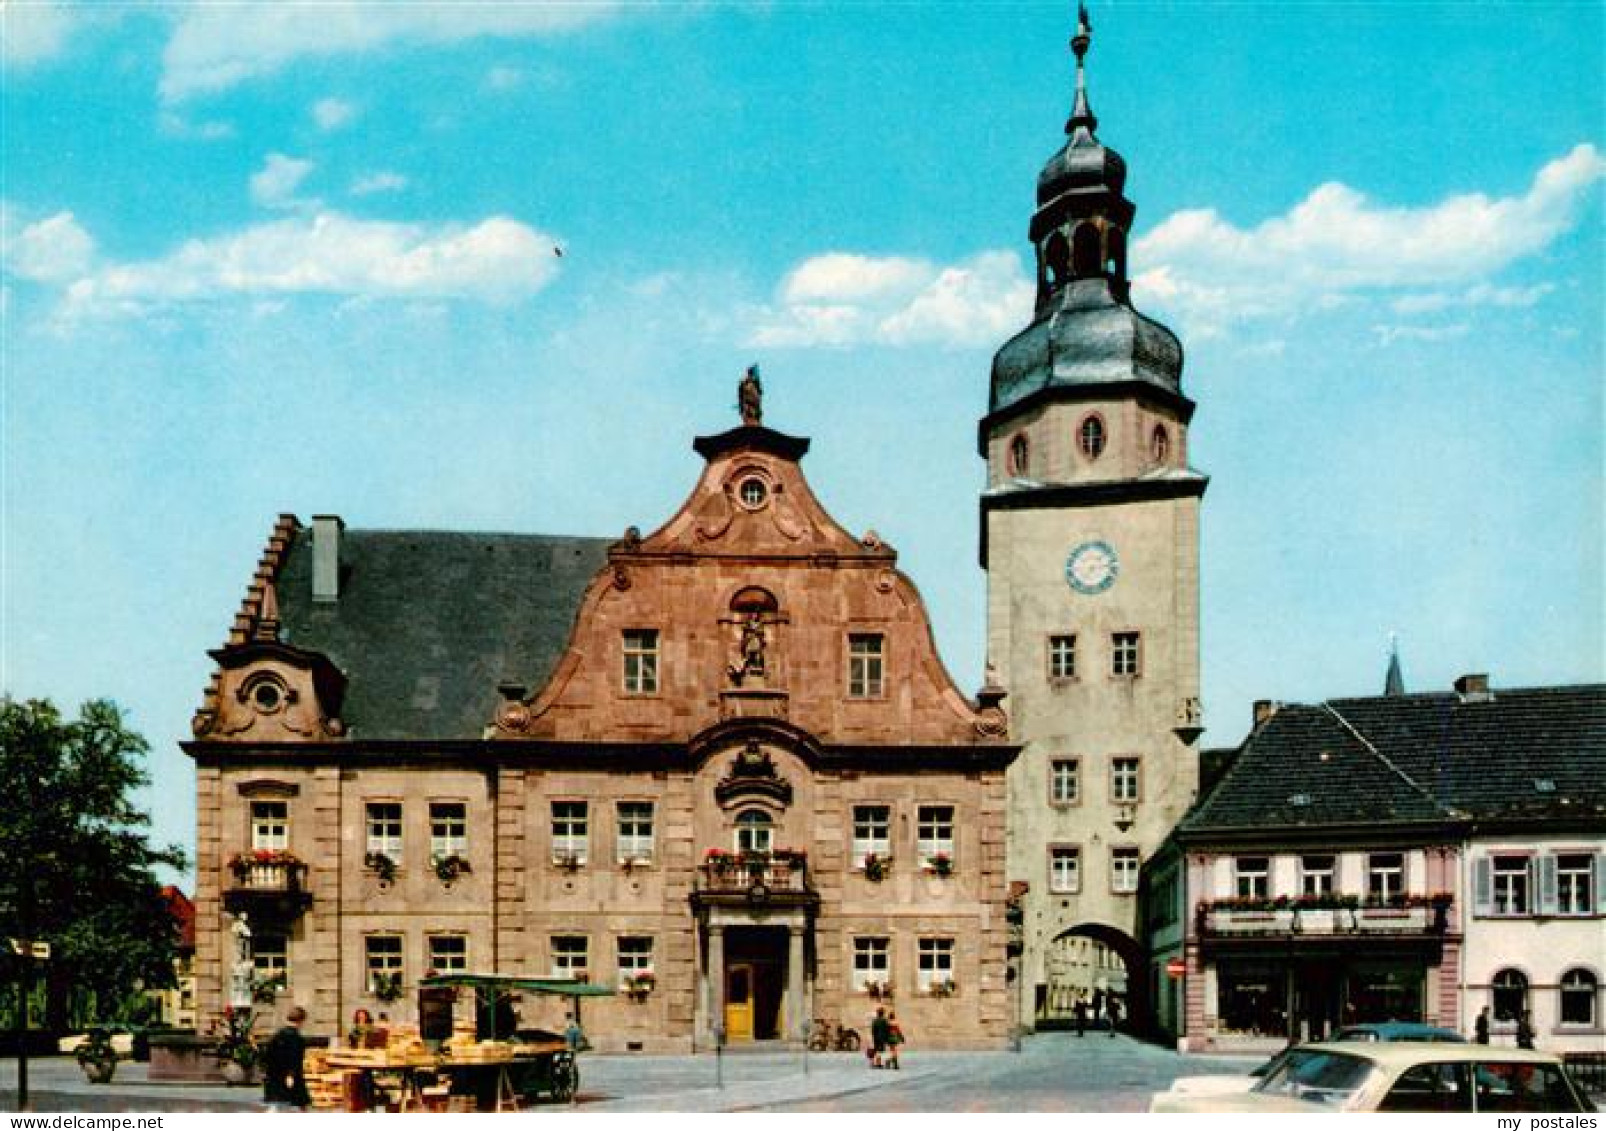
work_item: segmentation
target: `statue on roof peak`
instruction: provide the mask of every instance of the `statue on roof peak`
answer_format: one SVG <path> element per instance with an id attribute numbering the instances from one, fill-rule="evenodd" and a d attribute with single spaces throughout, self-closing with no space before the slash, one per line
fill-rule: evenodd
<path id="1" fill-rule="evenodd" d="M 747 426 L 758 426 L 762 420 L 762 396 L 763 392 L 758 364 L 754 363 L 747 368 L 746 373 L 739 385 L 738 394 L 739 409 L 743 424 Z"/>

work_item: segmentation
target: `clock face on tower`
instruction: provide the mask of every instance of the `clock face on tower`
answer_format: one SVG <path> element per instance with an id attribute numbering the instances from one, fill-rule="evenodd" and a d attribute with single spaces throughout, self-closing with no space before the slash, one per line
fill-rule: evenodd
<path id="1" fill-rule="evenodd" d="M 1119 562 L 1114 548 L 1104 541 L 1088 541 L 1075 546 L 1067 557 L 1065 569 L 1067 581 L 1075 591 L 1085 594 L 1096 594 L 1105 591 L 1114 583 L 1119 571 Z"/>

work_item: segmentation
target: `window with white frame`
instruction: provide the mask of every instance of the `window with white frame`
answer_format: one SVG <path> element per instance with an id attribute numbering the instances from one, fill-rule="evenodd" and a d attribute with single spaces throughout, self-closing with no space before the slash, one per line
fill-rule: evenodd
<path id="1" fill-rule="evenodd" d="M 1110 785 L 1112 801 L 1119 804 L 1134 804 L 1140 799 L 1141 785 L 1141 759 L 1136 756 L 1121 756 L 1112 759 Z"/>
<path id="2" fill-rule="evenodd" d="M 436 934 L 427 937 L 428 966 L 439 974 L 465 973 L 468 969 L 468 938 L 460 934 Z"/>
<path id="3" fill-rule="evenodd" d="M 617 962 L 620 981 L 628 981 L 640 974 L 653 972 L 653 938 L 649 936 L 620 936 L 617 941 Z"/>
<path id="4" fill-rule="evenodd" d="M 1141 634 L 1135 631 L 1113 633 L 1111 637 L 1111 675 L 1118 677 L 1134 677 L 1140 674 L 1141 660 Z"/>
<path id="5" fill-rule="evenodd" d="M 1268 857 L 1256 856 L 1252 857 L 1236 857 L 1234 863 L 1236 896 L 1242 899 L 1265 899 L 1269 897 L 1269 880 L 1270 870 Z"/>
<path id="6" fill-rule="evenodd" d="M 1050 680 L 1067 680 L 1074 679 L 1076 675 L 1076 636 L 1072 634 L 1056 634 L 1048 637 L 1048 672 Z"/>
<path id="7" fill-rule="evenodd" d="M 288 941 L 283 935 L 256 934 L 250 939 L 253 980 L 260 985 L 280 991 L 290 989 L 290 968 L 288 958 Z"/>
<path id="8" fill-rule="evenodd" d="M 1593 857 L 1586 853 L 1562 853 L 1555 856 L 1557 915 L 1583 916 L 1594 914 Z"/>
<path id="9" fill-rule="evenodd" d="M 1120 894 L 1135 893 L 1138 889 L 1140 862 L 1140 852 L 1136 847 L 1115 847 L 1111 853 L 1111 891 Z"/>
<path id="10" fill-rule="evenodd" d="M 1058 894 L 1075 894 L 1081 891 L 1081 855 L 1079 847 L 1067 846 L 1052 846 L 1049 852 L 1049 885 L 1051 892 Z"/>
<path id="11" fill-rule="evenodd" d="M 620 863 L 649 863 L 654 857 L 654 806 L 652 802 L 638 801 L 626 801 L 617 803 L 616 815 L 617 825 L 617 858 Z"/>
<path id="12" fill-rule="evenodd" d="M 919 938 L 918 945 L 917 987 L 921 992 L 930 992 L 937 988 L 952 989 L 954 982 L 954 940 L 950 938 Z"/>
<path id="13" fill-rule="evenodd" d="M 468 849 L 466 803 L 453 801 L 430 802 L 429 809 L 431 836 L 431 858 L 443 858 L 455 855 L 466 856 Z"/>
<path id="14" fill-rule="evenodd" d="M 917 808 L 917 853 L 922 862 L 928 862 L 940 855 L 946 856 L 951 862 L 954 857 L 954 807 L 949 805 L 924 805 Z"/>
<path id="15" fill-rule="evenodd" d="M 1528 1009 L 1528 978 L 1518 970 L 1507 968 L 1496 973 L 1491 981 L 1492 1009 L 1496 1021 L 1515 1023 Z"/>
<path id="16" fill-rule="evenodd" d="M 866 857 L 872 855 L 884 859 L 890 856 L 891 850 L 890 828 L 891 824 L 891 808 L 886 805 L 855 805 L 852 810 L 853 832 L 851 851 L 851 864 L 861 867 Z"/>
<path id="17" fill-rule="evenodd" d="M 1519 855 L 1493 856 L 1491 861 L 1492 877 L 1493 912 L 1497 915 L 1520 916 L 1529 914 L 1531 910 L 1531 857 Z"/>
<path id="18" fill-rule="evenodd" d="M 385 934 L 367 936 L 365 940 L 365 966 L 367 992 L 375 994 L 386 988 L 399 988 L 403 972 L 403 959 L 402 938 L 398 935 Z"/>
<path id="19" fill-rule="evenodd" d="M 554 801 L 551 806 L 552 816 L 552 848 L 554 860 L 559 863 L 585 864 L 588 854 L 588 804 L 584 801 Z"/>
<path id="20" fill-rule="evenodd" d="M 883 937 L 858 937 L 853 940 L 854 950 L 853 956 L 852 989 L 857 992 L 864 992 L 873 984 L 878 987 L 887 987 L 890 982 L 890 940 Z"/>
<path id="21" fill-rule="evenodd" d="M 748 809 L 739 813 L 735 820 L 735 847 L 737 851 L 764 854 L 772 851 L 774 830 L 773 819 L 767 811 L 756 809 Z"/>
<path id="22" fill-rule="evenodd" d="M 289 846 L 288 821 L 288 802 L 281 800 L 256 800 L 251 802 L 251 846 L 253 850 L 286 850 Z"/>
<path id="23" fill-rule="evenodd" d="M 588 937 L 581 935 L 559 935 L 551 937 L 551 975 L 555 978 L 586 980 L 588 976 Z"/>
<path id="24" fill-rule="evenodd" d="M 382 853 L 394 862 L 400 862 L 403 849 L 403 805 L 398 802 L 368 802 L 366 806 L 366 824 L 367 830 L 366 853 Z"/>
<path id="25" fill-rule="evenodd" d="M 1598 990 L 1598 980 L 1594 974 L 1584 968 L 1575 968 L 1568 971 L 1562 976 L 1559 986 L 1560 1001 L 1559 1020 L 1562 1025 L 1586 1027 L 1595 1027 Z"/>
<path id="26" fill-rule="evenodd" d="M 881 698 L 884 693 L 884 637 L 878 633 L 853 633 L 848 636 L 848 684 L 847 693 L 850 698 Z"/>
<path id="27" fill-rule="evenodd" d="M 1308 896 L 1318 896 L 1331 895 L 1334 890 L 1334 882 L 1336 867 L 1336 861 L 1334 855 L 1306 855 L 1301 857 L 1301 894 Z"/>
<path id="28" fill-rule="evenodd" d="M 1369 902 L 1383 904 L 1396 903 L 1403 899 L 1405 875 L 1404 870 L 1404 856 L 1400 853 L 1373 853 L 1368 856 L 1367 875 L 1367 890 Z"/>
<path id="29" fill-rule="evenodd" d="M 1052 804 L 1061 805 L 1071 805 L 1078 804 L 1080 800 L 1080 758 L 1060 758 L 1050 761 L 1050 799 Z"/>
<path id="30" fill-rule="evenodd" d="M 623 631 L 622 638 L 623 670 L 622 675 L 623 689 L 626 694 L 639 695 L 655 694 L 658 690 L 659 646 L 659 632 L 655 629 L 628 629 Z"/>

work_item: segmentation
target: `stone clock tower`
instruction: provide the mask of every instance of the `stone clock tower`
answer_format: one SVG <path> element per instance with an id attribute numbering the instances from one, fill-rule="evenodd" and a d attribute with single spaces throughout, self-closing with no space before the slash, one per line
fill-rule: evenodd
<path id="1" fill-rule="evenodd" d="M 1022 882 L 1023 948 L 1017 980 L 1021 1021 L 1028 1026 L 1070 1016 L 1078 996 L 1101 1004 L 1114 994 L 1126 1019 L 1144 1024 L 1155 975 L 1140 963 L 1137 886 L 1141 865 L 1189 807 L 1197 787 L 1196 741 L 1199 735 L 1198 516 L 1207 478 L 1188 467 L 1187 430 L 1195 405 L 1181 393 L 1182 350 L 1175 335 L 1131 306 L 1126 252 L 1135 206 L 1125 197 L 1126 162 L 1097 139 L 1082 68 L 1092 32 L 1084 10 L 1072 45 L 1078 65 L 1067 142 L 1041 170 L 1029 236 L 1036 250 L 1036 307 L 1032 322 L 999 350 L 993 363 L 988 414 L 979 423 L 979 446 L 989 471 L 981 505 L 981 558 L 988 575 L 989 651 L 999 682 L 1010 692 L 1015 739 L 1026 746 L 1008 774 L 1009 877 Z"/>

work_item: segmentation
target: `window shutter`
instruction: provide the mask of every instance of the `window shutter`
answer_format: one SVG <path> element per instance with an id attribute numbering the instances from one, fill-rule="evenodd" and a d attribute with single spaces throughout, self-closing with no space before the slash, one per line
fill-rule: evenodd
<path id="1" fill-rule="evenodd" d="M 1593 880 L 1595 905 L 1598 914 L 1606 915 L 1606 853 L 1602 853 L 1596 856 Z"/>
<path id="2" fill-rule="evenodd" d="M 1474 860 L 1474 902 L 1475 914 L 1479 916 L 1489 916 L 1492 912 L 1492 862 L 1488 856 L 1480 856 Z"/>
<path id="3" fill-rule="evenodd" d="M 1538 857 L 1538 913 L 1542 915 L 1554 915 L 1557 910 L 1557 861 L 1555 856 L 1550 853 Z"/>

